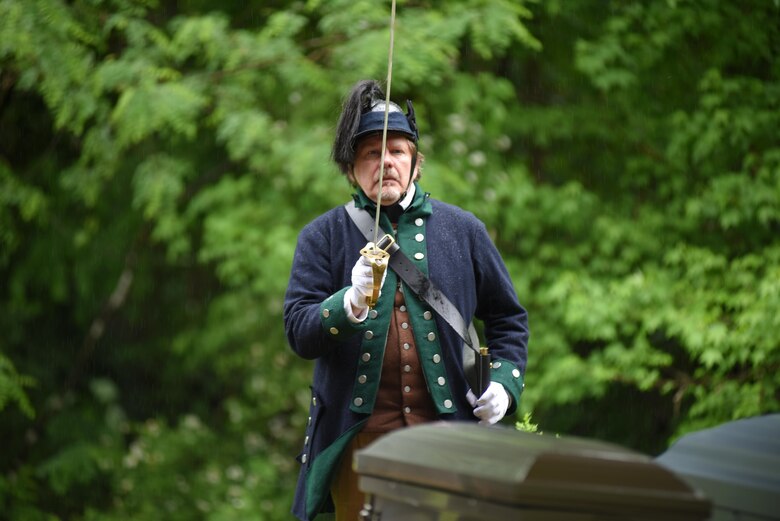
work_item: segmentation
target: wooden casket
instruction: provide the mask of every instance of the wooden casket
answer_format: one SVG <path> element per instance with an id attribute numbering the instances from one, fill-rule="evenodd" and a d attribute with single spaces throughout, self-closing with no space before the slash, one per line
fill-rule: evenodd
<path id="1" fill-rule="evenodd" d="M 379 521 L 439 521 L 516 520 L 520 521 L 649 520 L 681 521 L 686 520 L 706 520 L 711 512 L 709 500 L 668 469 L 642 454 L 611 444 L 593 440 L 526 433 L 502 426 L 485 427 L 470 423 L 440 422 L 402 429 L 387 435 L 355 454 L 354 465 L 359 477 L 359 487 L 367 496 L 363 519 Z"/>

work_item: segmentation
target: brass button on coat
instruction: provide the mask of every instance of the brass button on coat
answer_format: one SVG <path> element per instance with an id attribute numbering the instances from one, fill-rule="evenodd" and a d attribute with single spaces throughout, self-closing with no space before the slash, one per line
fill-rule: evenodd
<path id="1" fill-rule="evenodd" d="M 424 238 L 424 235 L 420 233 L 419 233 L 415 235 L 415 240 L 418 242 L 423 242 Z"/>
<path id="2" fill-rule="evenodd" d="M 368 362 L 371 358 L 371 357 L 370 353 L 366 353 L 368 352 L 364 353 L 363 352 L 362 358 L 363 362 Z"/>
<path id="3" fill-rule="evenodd" d="M 425 311 L 423 314 L 424 319 L 429 320 L 432 318 L 432 313 L 429 311 Z"/>
<path id="4" fill-rule="evenodd" d="M 415 225 L 420 226 L 424 225 L 423 224 L 423 219 L 418 217 L 414 222 L 415 222 Z"/>
<path id="5" fill-rule="evenodd" d="M 438 354 L 434 354 L 432 358 L 433 362 L 437 364 L 440 363 L 441 359 L 441 356 Z"/>
<path id="6" fill-rule="evenodd" d="M 324 309 L 322 313 L 323 315 L 323 317 L 328 318 L 330 314 L 330 310 L 328 309 Z"/>
<path id="7" fill-rule="evenodd" d="M 360 397 L 356 397 L 353 401 L 354 405 L 360 407 L 363 403 L 363 399 Z"/>
<path id="8" fill-rule="evenodd" d="M 373 332 L 374 331 L 369 330 L 367 331 L 366 331 L 364 335 L 367 340 L 368 340 L 372 339 L 374 335 Z"/>
<path id="9" fill-rule="evenodd" d="M 446 399 L 443 403 L 444 407 L 448 409 L 452 407 L 453 404 L 451 400 L 450 399 Z"/>
<path id="10" fill-rule="evenodd" d="M 436 337 L 435 333 L 431 332 L 429 332 L 427 336 L 427 339 L 430 341 L 434 341 Z"/>
<path id="11" fill-rule="evenodd" d="M 366 383 L 367 379 L 367 376 L 365 375 L 360 375 L 358 379 L 359 383 L 363 384 Z"/>
<path id="12" fill-rule="evenodd" d="M 329 332 L 333 335 L 338 335 L 339 331 L 338 328 L 334 327 L 331 327 L 329 330 Z"/>
<path id="13" fill-rule="evenodd" d="M 445 384 L 446 382 L 444 377 L 438 377 L 437 382 L 440 386 L 446 385 Z"/>
<path id="14" fill-rule="evenodd" d="M 414 254 L 414 258 L 417 260 L 421 260 L 424 259 L 425 255 L 423 253 L 419 252 L 418 252 Z"/>
<path id="15" fill-rule="evenodd" d="M 378 313 L 375 309 L 371 309 L 368 314 L 371 319 L 376 319 L 378 315 Z"/>

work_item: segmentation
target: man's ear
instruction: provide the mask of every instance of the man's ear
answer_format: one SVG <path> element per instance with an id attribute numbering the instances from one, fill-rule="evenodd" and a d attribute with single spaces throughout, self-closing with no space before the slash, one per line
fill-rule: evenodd
<path id="1" fill-rule="evenodd" d="M 353 164 L 349 164 L 347 168 L 346 176 L 351 186 L 356 187 L 357 183 L 354 174 L 354 166 Z"/>

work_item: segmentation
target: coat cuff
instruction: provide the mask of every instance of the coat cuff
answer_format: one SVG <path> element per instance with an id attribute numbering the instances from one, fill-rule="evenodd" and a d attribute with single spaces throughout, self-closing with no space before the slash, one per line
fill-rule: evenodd
<path id="1" fill-rule="evenodd" d="M 491 381 L 497 382 L 503 385 L 510 397 L 510 403 L 506 414 L 511 414 L 515 412 L 518 406 L 524 386 L 523 376 L 519 368 L 514 364 L 506 360 L 498 359 L 491 362 Z"/>
<path id="2" fill-rule="evenodd" d="M 364 323 L 355 323 L 350 321 L 344 308 L 344 297 L 349 287 L 348 286 L 329 297 L 320 304 L 320 316 L 323 329 L 327 335 L 336 340 L 345 340 L 362 331 L 366 327 Z"/>

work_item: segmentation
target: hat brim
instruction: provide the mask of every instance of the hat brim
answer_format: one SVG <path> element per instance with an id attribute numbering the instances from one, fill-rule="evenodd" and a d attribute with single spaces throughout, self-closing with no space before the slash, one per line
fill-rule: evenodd
<path id="1" fill-rule="evenodd" d="M 373 111 L 362 114 L 358 129 L 353 139 L 355 144 L 360 138 L 384 130 L 384 111 Z M 400 112 L 390 112 L 388 115 L 388 124 L 387 128 L 388 132 L 394 132 L 403 134 L 411 139 L 415 139 L 414 133 L 410 127 L 405 115 Z"/>

